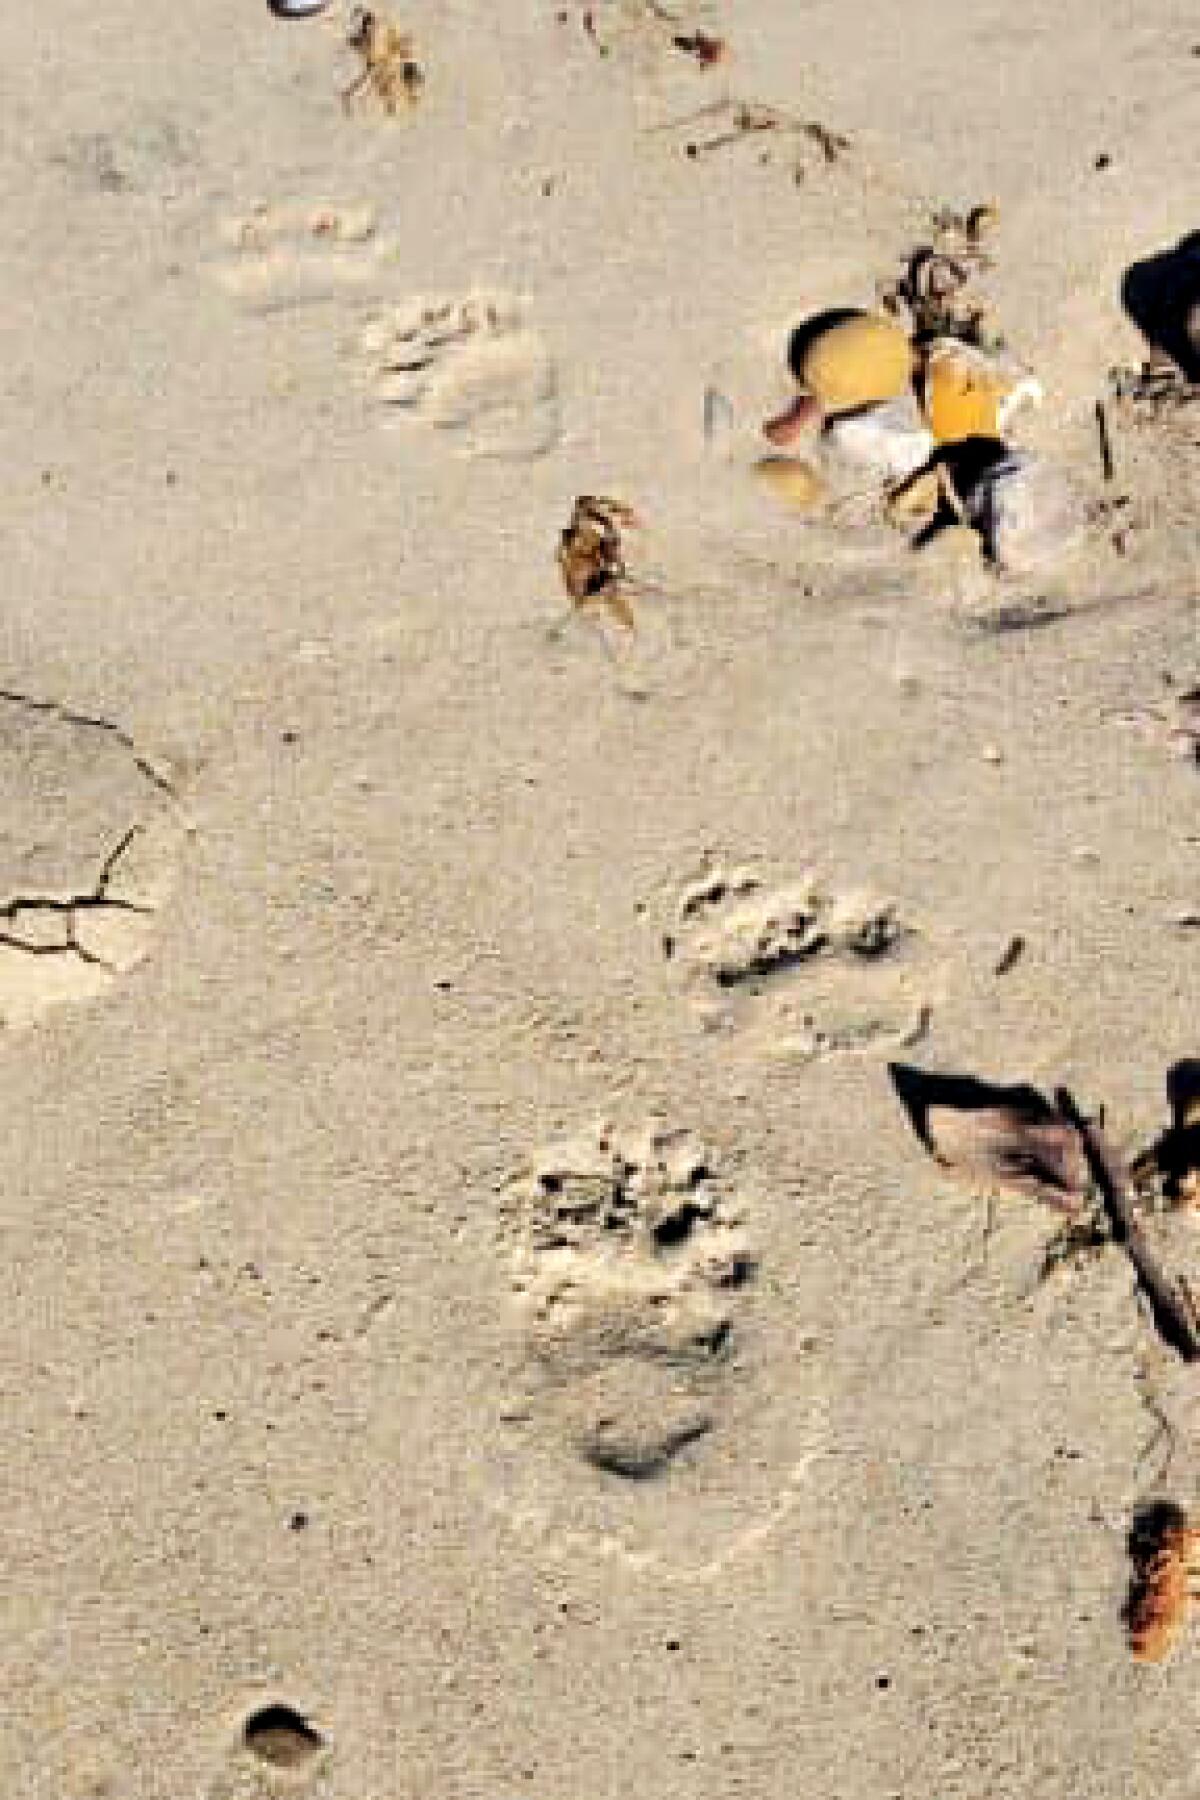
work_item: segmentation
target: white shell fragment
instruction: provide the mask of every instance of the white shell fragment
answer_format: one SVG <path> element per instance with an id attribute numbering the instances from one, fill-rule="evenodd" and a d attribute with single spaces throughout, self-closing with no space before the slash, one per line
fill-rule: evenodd
<path id="1" fill-rule="evenodd" d="M 893 400 L 846 415 L 832 422 L 825 433 L 828 447 L 846 461 L 886 481 L 901 480 L 911 475 L 928 461 L 935 447 L 933 436 L 926 426 L 913 395 L 908 393 Z"/>
<path id="2" fill-rule="evenodd" d="M 999 567 L 1017 575 L 1039 572 L 1066 556 L 1081 542 L 1085 523 L 1081 500 L 1060 470 L 1041 459 L 1015 453 L 1000 458 L 978 476 L 963 498 L 966 514 L 982 535 L 989 555 Z"/>

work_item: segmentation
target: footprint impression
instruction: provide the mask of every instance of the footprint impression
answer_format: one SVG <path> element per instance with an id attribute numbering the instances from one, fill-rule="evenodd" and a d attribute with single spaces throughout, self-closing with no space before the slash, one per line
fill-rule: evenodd
<path id="1" fill-rule="evenodd" d="M 586 1465 L 629 1484 L 653 1481 L 689 1460 L 716 1424 L 738 1309 L 738 1295 L 756 1272 L 736 1197 L 691 1134 L 654 1125 L 633 1136 L 603 1128 L 545 1147 L 516 1189 L 509 1224 L 512 1281 L 520 1317 L 530 1402 Z"/>
<path id="2" fill-rule="evenodd" d="M 448 434 L 464 456 L 526 461 L 544 454 L 557 443 L 560 433 L 558 379 L 555 364 L 541 336 L 527 324 L 521 304 L 509 295 L 495 294 L 428 302 L 417 301 L 375 312 L 365 323 L 357 340 L 370 395 L 387 422 L 428 427 Z"/>
<path id="3" fill-rule="evenodd" d="M 127 736 L 107 721 L 82 717 L 50 703 L 11 693 L 0 693 L 0 1027 L 23 1028 L 56 1004 L 94 999 L 147 956 L 157 915 L 172 887 L 182 831 L 177 808 L 168 786 L 137 753 Z"/>
<path id="4" fill-rule="evenodd" d="M 248 212 L 223 218 L 217 226 L 221 249 L 211 267 L 218 284 L 252 310 L 273 310 L 362 292 L 394 261 L 395 240 L 379 231 L 376 209 L 367 203 L 341 206 L 327 202 L 296 199 L 258 205 Z"/>
<path id="5" fill-rule="evenodd" d="M 786 1060 L 807 1062 L 835 1054 L 909 1047 L 925 1036 L 931 1009 L 921 978 L 915 933 L 900 921 L 894 907 L 863 894 L 828 895 L 811 875 L 779 887 L 765 887 L 755 871 L 712 866 L 682 892 L 661 945 L 706 1029 L 744 1035 L 754 1050 Z"/>

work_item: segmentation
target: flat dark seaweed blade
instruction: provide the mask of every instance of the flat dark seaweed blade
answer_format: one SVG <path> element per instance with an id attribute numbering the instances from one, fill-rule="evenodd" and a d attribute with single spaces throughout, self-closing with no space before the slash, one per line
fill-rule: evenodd
<path id="1" fill-rule="evenodd" d="M 1033 1117 L 1014 1108 L 1005 1106 L 961 1111 L 933 1106 L 926 1117 L 932 1155 L 946 1168 L 983 1188 L 1000 1188 L 1022 1193 L 1065 1211 L 1077 1211 L 1088 1191 L 1088 1168 L 1078 1133 L 1062 1119 Z"/>
<path id="2" fill-rule="evenodd" d="M 889 1072 L 914 1130 L 932 1157 L 944 1167 L 978 1189 L 1019 1192 L 1066 1212 L 1078 1212 L 1090 1189 L 1090 1175 L 1085 1149 L 1076 1127 L 1031 1085 L 996 1085 L 975 1078 L 938 1074 L 894 1064 Z"/>

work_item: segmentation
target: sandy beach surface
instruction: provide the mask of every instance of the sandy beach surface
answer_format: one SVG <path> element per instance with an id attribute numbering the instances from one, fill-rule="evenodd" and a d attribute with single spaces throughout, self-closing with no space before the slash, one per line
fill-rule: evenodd
<path id="1" fill-rule="evenodd" d="M 1067 1214 L 1003 1183 L 962 1181 L 929 1156 L 897 1096 L 894 1066 L 1072 1093 L 1127 1154 L 1168 1127 L 1167 1071 L 1199 1052 L 1200 770 L 1180 698 L 1199 682 L 1200 405 L 1117 404 L 1109 373 L 1149 355 L 1122 293 L 1197 228 L 1200 20 L 1184 0 L 1013 5 L 770 0 L 662 10 L 640 0 L 407 0 L 413 100 L 339 99 L 360 68 L 344 9 L 285 23 L 256 0 L 0 8 L 4 571 L 0 612 L 0 1314 L 0 1785 L 7 1800 L 224 1800 L 282 1791 L 371 1800 L 785 1800 L 1194 1800 L 1197 1633 L 1154 1663 L 1130 1655 L 1130 1535 L 1147 1505 L 1200 1506 L 1200 1374 L 1166 1340 L 1098 1201 Z M 871 308 L 944 209 L 996 208 L 983 284 L 1006 343 L 1046 391 L 1013 434 L 1071 482 L 1084 535 L 1032 576 L 991 567 L 966 526 L 915 549 L 864 484 L 809 517 L 756 479 L 763 422 L 792 399 L 789 334 L 823 308 Z M 554 554 L 580 494 L 632 507 L 620 593 L 574 605 Z M 1185 1209 L 1146 1218 L 1164 1268 L 1200 1285 L 1200 1235 Z M 1103 472 L 1095 403 L 1104 401 L 1114 469 Z"/>

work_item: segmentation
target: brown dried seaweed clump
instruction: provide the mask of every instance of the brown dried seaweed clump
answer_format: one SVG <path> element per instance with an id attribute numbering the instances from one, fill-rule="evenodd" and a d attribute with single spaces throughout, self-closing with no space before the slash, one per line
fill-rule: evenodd
<path id="1" fill-rule="evenodd" d="M 1156 1507 L 1135 1522 L 1129 1545 L 1134 1571 L 1126 1613 L 1131 1652 L 1136 1661 L 1153 1662 L 1164 1660 L 1175 1647 L 1185 1624 L 1190 1603 L 1193 1573 L 1200 1556 L 1200 1528 L 1193 1527 L 1179 1508 L 1166 1504 Z"/>

